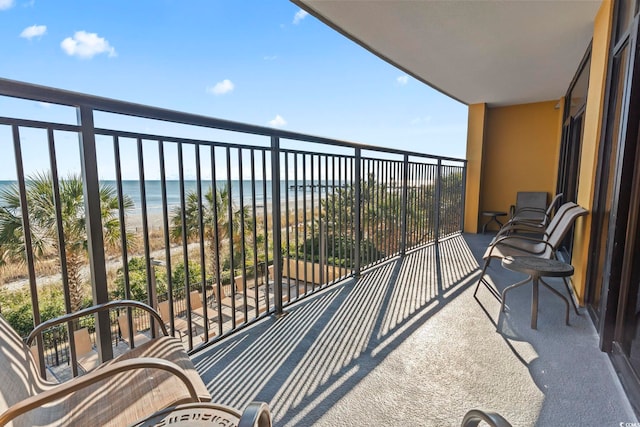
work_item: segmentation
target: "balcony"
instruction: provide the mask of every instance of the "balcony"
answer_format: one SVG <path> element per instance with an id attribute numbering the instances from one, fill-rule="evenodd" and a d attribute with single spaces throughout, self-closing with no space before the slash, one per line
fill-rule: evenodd
<path id="1" fill-rule="evenodd" d="M 553 426 L 564 425 L 607 426 L 637 420 L 605 354 L 598 349 L 596 331 L 583 308 L 580 317 L 571 312 L 571 326 L 564 326 L 564 305 L 547 290 L 541 291 L 538 331 L 530 329 L 530 286 L 510 292 L 507 312 L 499 314 L 499 302 L 481 287 L 475 300 L 473 295 L 479 274 L 479 262 L 492 235 L 455 235 L 408 253 L 405 257 L 389 260 L 362 274 L 359 279 L 349 279 L 287 309 L 287 316 L 269 318 L 193 356 L 194 363 L 217 401 L 241 408 L 253 399 L 269 402 L 277 426 L 303 425 L 458 425 L 469 408 L 489 408 L 505 416 L 514 426 Z M 500 290 L 523 276 L 507 271 L 497 264 L 489 269 L 490 279 Z M 562 281 L 551 280 L 561 290 Z"/>
<path id="2" fill-rule="evenodd" d="M 634 419 L 586 314 L 563 326 L 561 306 L 543 295 L 538 332 L 528 329 L 529 295 L 525 290 L 513 291 L 507 314 L 499 315 L 497 301 L 487 292 L 471 297 L 479 272 L 477 263 L 490 236 L 462 235 L 466 177 L 466 161 L 363 145 L 181 113 L 0 79 L 0 95 L 9 105 L 40 102 L 58 106 L 44 117 L 11 115 L 8 107 L 0 118 L 0 141 L 12 160 L 2 166 L 15 176 L 3 191 L 1 238 L 4 263 L 24 262 L 24 281 L 5 285 L 1 311 L 23 335 L 36 325 L 59 312 L 74 312 L 85 305 L 123 298 L 140 300 L 166 311 L 165 321 L 191 355 L 216 400 L 239 408 L 254 399 L 270 402 L 277 425 L 366 425 L 374 419 L 381 423 L 458 424 L 467 410 L 477 406 L 499 411 L 517 425 L 616 424 Z M 134 311 L 114 312 L 43 333 L 36 348 L 42 374 L 63 379 L 84 373 L 73 330 L 87 329 L 94 352 L 104 361 L 125 350 L 139 337 L 150 339 L 156 328 L 149 318 Z M 519 278 L 494 266 L 489 275 L 499 289 Z M 13 295 L 28 295 L 27 322 Z M 576 402 L 574 390 L 588 391 L 588 398 Z M 588 378 L 577 366 L 596 366 Z"/>

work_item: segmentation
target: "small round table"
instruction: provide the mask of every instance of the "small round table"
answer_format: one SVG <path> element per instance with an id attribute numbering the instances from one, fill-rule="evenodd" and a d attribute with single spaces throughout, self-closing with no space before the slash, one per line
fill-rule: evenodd
<path id="1" fill-rule="evenodd" d="M 131 427 L 142 427 L 177 426 L 202 427 L 219 426 L 238 427 L 243 426 L 272 427 L 271 416 L 268 407 L 265 403 L 257 402 L 252 403 L 241 413 L 235 409 L 230 407 L 213 403 L 199 402 L 201 403 L 189 403 L 167 408 L 159 411 L 145 419 L 138 422 Z"/>
<path id="2" fill-rule="evenodd" d="M 488 225 L 492 222 L 494 222 L 499 226 L 497 227 L 501 228 L 503 224 L 498 219 L 498 217 L 505 216 L 507 215 L 507 212 L 501 211 L 483 211 L 482 210 L 481 215 L 486 217 L 490 217 L 490 219 L 483 225 L 482 229 L 482 233 L 485 234 L 487 226 Z"/>
<path id="3" fill-rule="evenodd" d="M 548 288 L 554 294 L 560 297 L 564 302 L 566 306 L 566 324 L 569 325 L 569 301 L 559 292 L 541 279 L 543 277 L 561 277 L 565 278 L 573 275 L 574 271 L 573 266 L 558 260 L 527 256 L 511 257 L 509 256 L 502 259 L 502 266 L 509 270 L 530 275 L 527 279 L 509 286 L 503 290 L 502 295 L 501 311 L 504 311 L 506 294 L 510 290 L 532 281 L 532 292 L 531 329 L 537 329 L 537 321 L 539 282 Z"/>

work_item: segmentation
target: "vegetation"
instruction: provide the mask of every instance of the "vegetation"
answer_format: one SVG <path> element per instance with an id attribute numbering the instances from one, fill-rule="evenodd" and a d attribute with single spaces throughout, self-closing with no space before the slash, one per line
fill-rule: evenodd
<path id="1" fill-rule="evenodd" d="M 84 283 L 82 277 L 82 268 L 86 265 L 88 243 L 85 226 L 86 222 L 82 178 L 75 174 L 59 181 L 60 210 L 64 240 L 63 248 L 58 238 L 53 180 L 49 173 L 38 173 L 26 179 L 26 191 L 27 209 L 29 213 L 30 233 L 34 255 L 37 259 L 49 256 L 58 256 L 58 260 L 62 260 L 61 249 L 64 248 L 69 290 L 71 311 L 77 311 L 82 307 L 84 295 Z M 25 262 L 25 237 L 19 189 L 16 184 L 0 192 L 0 263 Z M 102 185 L 99 194 L 101 205 L 102 229 L 105 246 L 117 249 L 120 241 L 120 231 L 118 217 L 118 200 L 114 187 Z M 134 207 L 130 198 L 124 197 L 124 207 L 125 211 Z"/>
<path id="2" fill-rule="evenodd" d="M 216 188 L 215 195 L 212 186 L 208 189 L 202 202 L 202 226 L 200 215 L 200 201 L 196 191 L 189 192 L 186 197 L 184 213 L 185 222 L 183 227 L 183 212 L 180 206 L 173 207 L 171 222 L 171 236 L 174 241 L 180 242 L 185 234 L 188 241 L 199 239 L 201 227 L 203 231 L 210 267 L 208 277 L 212 277 L 214 282 L 219 266 L 223 269 L 222 274 L 231 268 L 229 260 L 231 259 L 229 251 L 223 252 L 223 247 L 230 247 L 227 241 L 230 237 L 233 241 L 234 254 L 234 269 L 240 266 L 242 262 L 250 258 L 246 253 L 249 249 L 253 232 L 253 220 L 247 207 L 239 208 L 230 201 L 230 191 L 226 185 L 220 189 Z M 241 241 L 242 235 L 240 230 L 244 230 L 245 242 Z M 191 275 L 191 282 L 197 282 Z M 245 253 L 241 250 L 245 247 Z"/>
<path id="3" fill-rule="evenodd" d="M 306 224 L 300 216 L 301 212 L 295 213 L 291 226 L 307 232 L 305 240 L 301 231 L 293 245 L 283 242 L 283 255 L 320 263 L 320 249 L 322 245 L 328 255 L 323 261 L 328 265 L 350 268 L 355 264 L 356 245 L 360 245 L 360 265 L 364 266 L 398 252 L 402 238 L 402 191 L 392 184 L 378 181 L 371 175 L 360 183 L 360 200 L 356 201 L 354 185 L 341 186 L 321 199 L 321 215 L 307 213 Z M 201 206 L 196 191 L 187 194 L 184 213 L 176 206 L 170 214 L 170 237 L 174 243 L 199 242 L 202 229 L 206 268 L 191 253 L 188 267 L 182 262 L 173 263 L 171 279 L 175 298 L 184 298 L 187 267 L 190 285 L 199 286 L 205 273 L 207 286 L 214 284 L 219 269 L 223 285 L 230 283 L 233 277 L 243 273 L 251 278 L 257 268 L 259 274 L 264 274 L 268 256 L 264 251 L 266 230 L 260 230 L 262 220 L 254 227 L 255 221 L 247 207 L 240 208 L 230 201 L 230 190 L 226 187 L 214 191 L 211 187 L 204 195 Z M 84 203 L 81 178 L 74 175 L 60 181 L 60 202 L 65 248 L 60 247 L 56 227 L 52 179 L 47 173 L 28 177 L 26 194 L 34 253 L 38 260 L 59 260 L 60 249 L 65 250 L 73 312 L 91 303 L 91 297 L 83 292 L 86 286 L 82 281 L 82 270 L 87 264 L 87 238 L 85 228 Z M 0 264 L 25 261 L 24 236 L 18 188 L 14 186 L 0 193 Z M 434 207 L 436 190 L 434 183 L 425 183 L 408 188 L 406 214 L 408 247 L 430 241 L 435 215 Z M 148 280 L 145 258 L 133 255 L 128 262 L 128 277 L 123 268 L 116 270 L 110 290 L 113 299 L 129 298 L 148 302 Z M 455 171 L 443 174 L 440 186 L 440 229 L 445 233 L 459 229 L 462 188 L 462 173 Z M 34 328 L 30 293 L 26 288 L 13 291 L 0 290 L 1 312 L 21 335 L 26 335 Z M 100 195 L 105 246 L 116 249 L 120 242 L 117 198 L 113 188 L 102 186 Z M 38 288 L 38 301 L 42 322 L 65 313 L 63 286 L 56 284 Z M 157 297 L 162 301 L 167 295 L 169 279 L 164 268 L 155 268 Z M 359 203 L 361 242 L 355 242 L 356 203 Z M 124 210 L 132 209 L 134 203 L 126 197 Z M 320 221 L 323 222 L 324 242 L 320 238 Z M 258 249 L 254 258 L 254 243 Z M 163 241 L 164 234 L 156 238 Z"/>

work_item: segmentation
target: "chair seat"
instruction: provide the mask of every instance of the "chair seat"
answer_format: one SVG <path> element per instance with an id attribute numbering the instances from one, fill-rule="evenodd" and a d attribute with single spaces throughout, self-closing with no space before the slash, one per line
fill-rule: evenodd
<path id="1" fill-rule="evenodd" d="M 519 256 L 536 255 L 541 257 L 548 258 L 551 256 L 551 251 L 549 247 L 543 243 L 534 243 L 527 240 L 516 238 L 510 238 L 503 240 L 503 243 L 499 243 L 489 246 L 483 255 L 483 259 L 487 259 L 488 257 L 503 258 L 507 256 Z"/>
<path id="2" fill-rule="evenodd" d="M 147 408 L 169 407 L 188 401 L 189 395 L 185 387 L 168 373 L 151 369 L 143 369 L 121 374 L 115 383 L 113 379 L 99 382 L 82 391 L 81 395 L 73 396 L 67 404 L 69 408 L 63 424 L 84 425 L 101 425 L 110 426 L 129 425 L 132 419 L 130 411 L 135 411 L 137 419 L 149 414 Z M 211 397 L 179 339 L 168 336 L 162 336 L 141 345 L 102 365 L 98 370 L 119 361 L 144 357 L 155 357 L 170 361 L 182 368 L 196 388 L 202 402 L 210 401 Z M 105 384 L 118 384 L 111 391 L 105 392 Z M 76 408 L 87 408 L 87 411 L 80 411 Z M 104 402 L 101 406 L 100 401 Z"/>

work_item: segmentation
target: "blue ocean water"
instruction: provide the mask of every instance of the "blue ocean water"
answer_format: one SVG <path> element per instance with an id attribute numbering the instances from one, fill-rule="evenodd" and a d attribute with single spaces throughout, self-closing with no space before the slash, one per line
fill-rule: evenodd
<path id="1" fill-rule="evenodd" d="M 254 196 L 257 207 L 272 203 L 272 181 L 255 180 L 255 188 L 250 180 L 243 180 L 242 185 L 242 197 L 244 206 L 251 206 Z M 146 180 L 144 186 L 148 213 L 162 213 L 162 184 L 160 180 Z M 122 186 L 123 194 L 131 198 L 134 204 L 134 211 L 140 211 L 142 207 L 142 202 L 140 180 L 122 180 Z M 318 186 L 295 187 L 289 184 L 289 188 L 283 180 L 280 185 L 281 202 L 285 200 L 288 195 L 292 201 L 297 190 L 300 198 L 304 192 L 309 195 L 312 189 L 315 193 L 319 191 L 324 195 L 325 187 L 323 182 L 318 191 Z M 167 203 L 169 210 L 180 205 L 180 180 L 166 180 L 166 191 Z M 240 206 L 241 189 L 239 180 L 231 180 L 231 197 L 235 205 Z M 184 180 L 184 194 L 197 191 L 197 180 Z M 211 186 L 211 182 L 206 181 L 201 184 L 203 197 Z M 15 184 L 15 181 L 0 181 L 0 190 Z M 100 183 L 116 188 L 116 181 L 106 180 Z M 227 185 L 226 181 L 217 181 L 217 188 L 222 189 Z"/>

